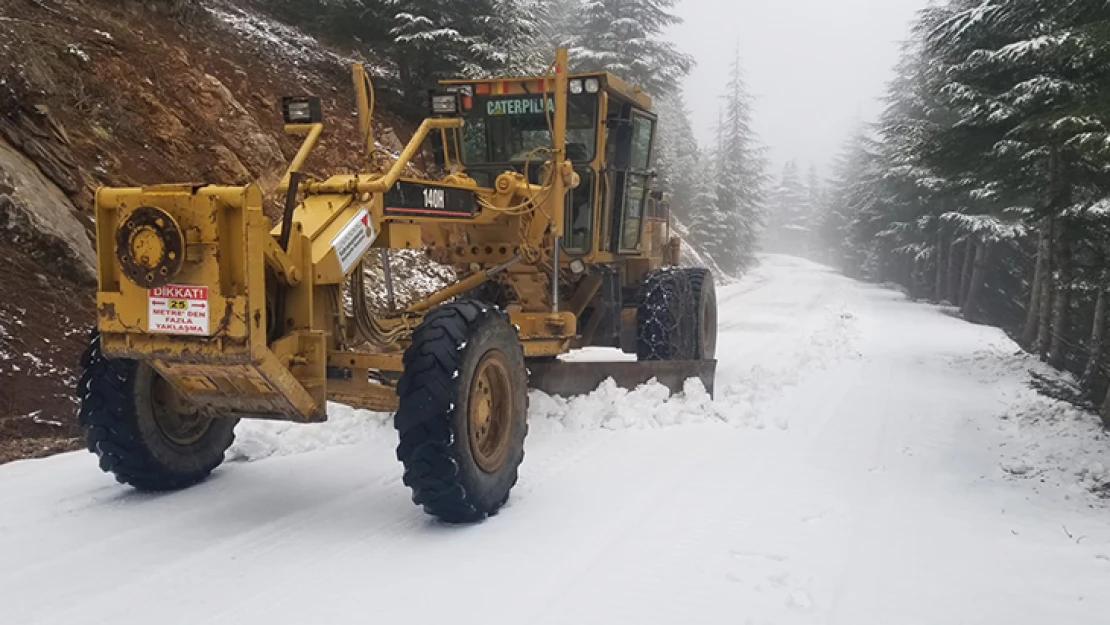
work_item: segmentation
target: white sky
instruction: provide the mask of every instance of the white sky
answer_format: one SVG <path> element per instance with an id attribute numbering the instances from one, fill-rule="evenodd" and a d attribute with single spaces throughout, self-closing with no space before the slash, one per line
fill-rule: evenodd
<path id="1" fill-rule="evenodd" d="M 812 161 L 823 168 L 835 154 L 857 118 L 872 119 L 882 110 L 881 97 L 915 12 L 926 5 L 928 0 L 682 0 L 676 10 L 686 21 L 668 34 L 685 52 L 695 55 L 698 65 L 686 81 L 686 103 L 693 113 L 696 132 L 703 145 L 712 140 L 712 130 L 719 108 L 719 100 L 735 50 L 738 46 L 749 87 L 755 99 L 754 122 L 762 142 L 771 149 L 772 173 L 777 176 L 786 160 L 797 159 L 804 172 Z"/>

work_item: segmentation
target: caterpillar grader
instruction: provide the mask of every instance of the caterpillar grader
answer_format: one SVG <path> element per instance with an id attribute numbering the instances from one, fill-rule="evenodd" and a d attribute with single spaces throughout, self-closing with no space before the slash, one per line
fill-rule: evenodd
<path id="1" fill-rule="evenodd" d="M 275 193 L 286 201 L 279 221 L 263 213 L 263 193 L 258 185 L 163 184 L 138 188 L 100 188 L 95 199 L 98 273 L 97 323 L 81 365 L 79 420 L 102 469 L 139 490 L 183 489 L 204 479 L 223 461 L 239 419 L 282 420 L 309 424 L 327 420 L 327 401 L 394 414 L 397 450 L 414 503 L 447 523 L 475 522 L 495 513 L 507 500 L 523 459 L 529 386 L 557 394 L 589 393 L 608 377 L 627 388 L 655 379 L 677 391 L 696 377 L 712 392 L 717 315 L 713 278 L 705 269 L 678 268 L 679 244 L 670 231 L 669 206 L 653 187 L 652 156 L 656 121 L 648 96 L 608 73 L 570 74 L 564 49 L 543 77 L 444 81 L 429 96 L 431 111 L 402 152 L 364 173 L 314 178 L 303 169 L 323 130 L 320 100 L 310 97 L 283 98 L 285 131 L 304 139 Z M 381 312 L 368 305 L 367 259 L 380 256 L 386 289 L 391 289 L 390 250 L 421 250 L 454 267 L 458 280 L 417 302 Z M 352 67 L 362 145 L 374 153 L 372 85 L 361 65 Z M 559 357 L 587 345 L 616 348 L 637 357 L 599 363 L 565 361 Z M 430 142 L 442 175 L 438 181 L 405 177 L 406 167 Z"/>

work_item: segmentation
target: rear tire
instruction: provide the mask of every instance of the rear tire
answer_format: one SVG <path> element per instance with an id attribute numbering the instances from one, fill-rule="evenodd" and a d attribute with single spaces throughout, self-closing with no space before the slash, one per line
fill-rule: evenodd
<path id="1" fill-rule="evenodd" d="M 695 358 L 696 352 L 694 336 L 691 285 L 686 272 L 680 269 L 664 268 L 650 273 L 644 281 L 637 313 L 636 353 L 638 361 L 658 361 L 691 360 Z"/>
<path id="2" fill-rule="evenodd" d="M 118 481 L 144 491 L 170 491 L 191 486 L 205 479 L 224 459 L 225 452 L 233 442 L 237 419 L 210 418 L 184 408 L 183 399 L 147 364 L 132 360 L 106 358 L 102 353 L 99 333 L 94 333 L 89 346 L 82 358 L 83 374 L 78 384 L 77 393 L 80 400 L 79 422 L 85 432 L 87 448 L 98 456 L 101 469 L 114 475 Z"/>
<path id="3" fill-rule="evenodd" d="M 404 463 L 404 483 L 411 488 L 413 502 L 447 523 L 473 523 L 495 514 L 506 502 L 518 476 L 518 467 L 523 461 L 527 422 L 527 375 L 523 349 L 516 332 L 505 315 L 492 306 L 470 299 L 441 306 L 429 314 L 414 332 L 412 342 L 404 356 L 404 370 L 398 385 L 399 406 L 394 420 L 400 439 L 396 456 Z"/>

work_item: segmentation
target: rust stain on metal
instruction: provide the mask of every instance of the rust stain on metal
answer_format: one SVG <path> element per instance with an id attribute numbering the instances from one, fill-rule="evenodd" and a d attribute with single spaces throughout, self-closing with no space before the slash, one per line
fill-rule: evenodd
<path id="1" fill-rule="evenodd" d="M 101 318 L 113 320 L 117 319 L 117 315 L 115 303 L 111 302 L 102 303 L 98 308 L 98 314 Z"/>
<path id="2" fill-rule="evenodd" d="M 230 326 L 231 319 L 234 314 L 234 306 L 231 301 L 227 301 L 225 305 L 225 309 L 220 322 L 216 329 L 213 333 L 213 337 L 216 337 L 227 332 Z"/>

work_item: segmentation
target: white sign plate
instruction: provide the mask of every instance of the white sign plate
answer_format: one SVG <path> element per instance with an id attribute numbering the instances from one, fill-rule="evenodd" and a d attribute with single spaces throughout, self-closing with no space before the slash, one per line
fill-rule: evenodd
<path id="1" fill-rule="evenodd" d="M 336 251 L 343 274 L 347 273 L 353 265 L 359 261 L 372 244 L 376 235 L 372 226 L 369 214 L 366 209 L 361 209 L 333 238 L 330 243 Z"/>
<path id="2" fill-rule="evenodd" d="M 148 290 L 148 330 L 153 333 L 206 336 L 210 335 L 209 324 L 210 314 L 208 298 L 208 286 L 167 285 Z"/>

